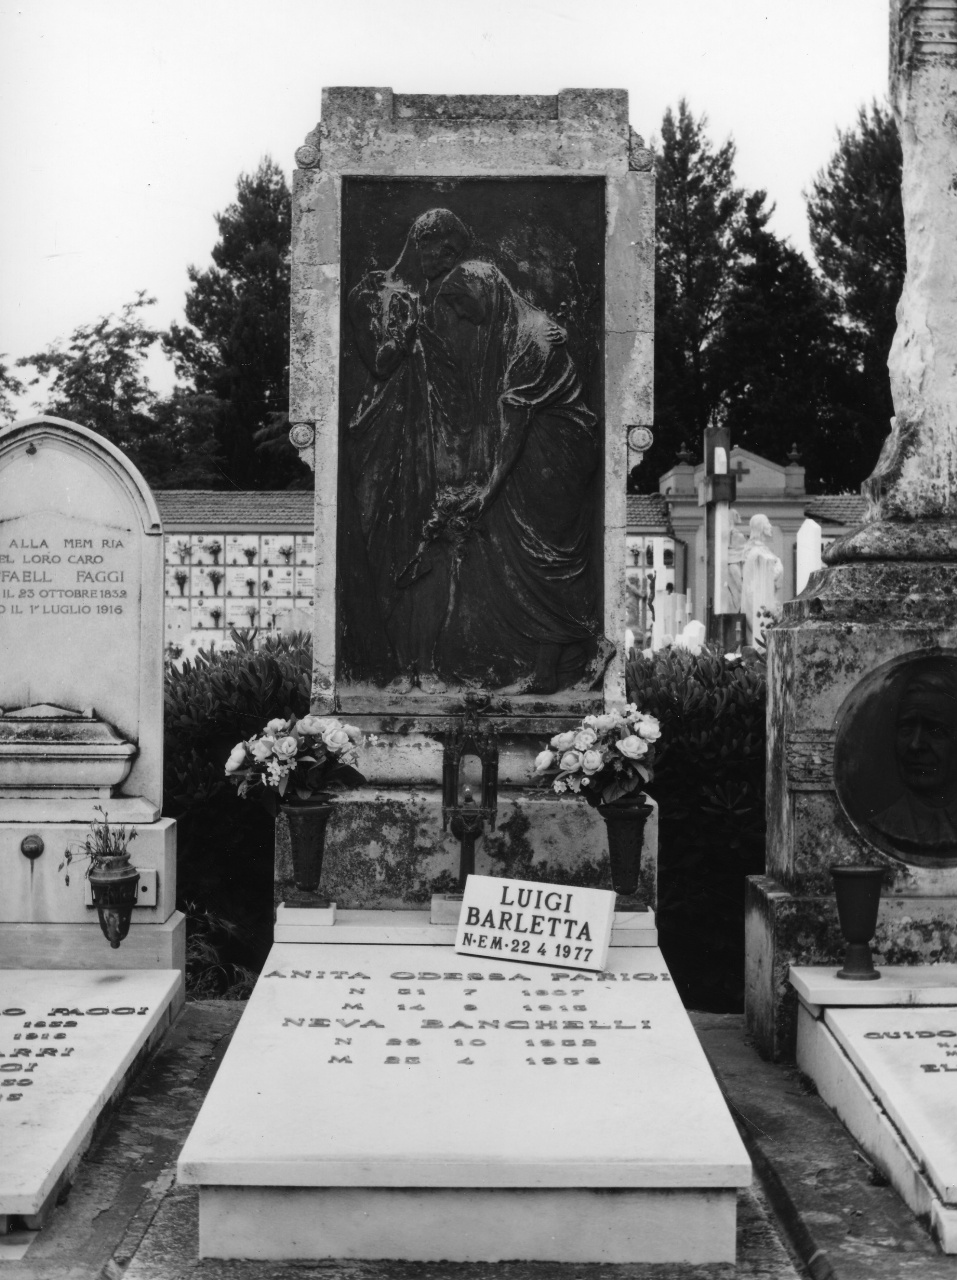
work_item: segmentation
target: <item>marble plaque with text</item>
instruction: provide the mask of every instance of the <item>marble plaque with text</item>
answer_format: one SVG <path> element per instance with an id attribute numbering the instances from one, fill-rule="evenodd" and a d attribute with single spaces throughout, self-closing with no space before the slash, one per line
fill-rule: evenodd
<path id="1" fill-rule="evenodd" d="M 472 874 L 467 877 L 454 949 L 462 955 L 489 956 L 519 963 L 543 965 L 564 964 L 577 970 L 602 971 L 607 957 L 617 895 L 613 891 L 565 885 L 546 884 Z"/>

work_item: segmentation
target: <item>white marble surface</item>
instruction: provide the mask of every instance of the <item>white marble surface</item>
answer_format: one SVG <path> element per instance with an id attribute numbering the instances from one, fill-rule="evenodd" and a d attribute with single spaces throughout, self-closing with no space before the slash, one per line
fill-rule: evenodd
<path id="1" fill-rule="evenodd" d="M 467 876 L 455 939 L 455 951 L 461 955 L 482 957 L 494 953 L 513 962 L 548 965 L 564 963 L 579 971 L 600 972 L 606 961 L 615 910 L 616 894 L 609 890 L 528 882 L 506 878 L 471 875 Z"/>
<path id="2" fill-rule="evenodd" d="M 0 970 L 0 1172 L 0 1214 L 36 1214 L 75 1153 L 81 1149 L 102 1109 L 110 1100 L 142 1046 L 167 1015 L 182 979 L 173 971 L 30 970 Z"/>
<path id="3" fill-rule="evenodd" d="M 732 1189 L 701 1191 L 624 1190 L 611 1194 L 604 1190 L 555 1189 L 498 1191 L 477 1189 L 206 1187 L 200 1189 L 199 1257 L 262 1259 L 405 1259 L 421 1261 L 495 1262 L 519 1259 L 573 1263 L 697 1263 L 734 1262 L 735 1255 L 736 1192 Z"/>
<path id="4" fill-rule="evenodd" d="M 944 1203 L 957 1206 L 957 1007 L 827 1009 L 824 1022 L 903 1136 Z"/>
<path id="5" fill-rule="evenodd" d="M 211 1186 L 577 1188 L 735 1188 L 750 1183 L 750 1163 L 657 948 L 613 948 L 604 977 L 461 957 L 447 947 L 275 944 L 178 1164 L 180 1182 Z"/>
<path id="6" fill-rule="evenodd" d="M 441 946 L 451 946 L 455 941 L 456 928 L 455 924 L 431 924 L 428 911 L 336 910 L 334 924 L 314 923 L 304 917 L 306 913 L 281 905 L 277 908 L 274 941 L 278 943 L 372 943 Z M 610 947 L 657 947 L 658 938 L 654 912 L 648 910 L 640 912 L 615 912 Z"/>
<path id="7" fill-rule="evenodd" d="M 819 1006 L 865 1006 L 936 1005 L 957 1004 L 957 963 L 940 965 L 880 967 L 881 979 L 862 982 L 836 978 L 838 966 L 791 966 L 789 972 L 790 983 L 807 1003 Z"/>
<path id="8" fill-rule="evenodd" d="M 0 705 L 8 709 L 46 703 L 82 713 L 90 709 L 138 749 L 123 794 L 162 803 L 163 628 L 163 545 L 161 525 L 155 502 L 141 475 L 115 446 L 87 428 L 55 417 L 27 419 L 0 430 L 0 508 L 5 516 L 0 548 L 0 586 L 17 594 L 4 598 L 0 610 L 0 646 L 5 654 L 0 674 Z"/>

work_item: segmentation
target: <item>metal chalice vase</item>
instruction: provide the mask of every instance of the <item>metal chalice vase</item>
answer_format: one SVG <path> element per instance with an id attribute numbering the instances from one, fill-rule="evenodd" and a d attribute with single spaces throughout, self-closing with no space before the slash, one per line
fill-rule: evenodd
<path id="1" fill-rule="evenodd" d="M 837 978 L 860 981 L 880 979 L 880 973 L 874 966 L 869 943 L 875 936 L 884 871 L 880 868 L 869 866 L 840 866 L 831 868 L 835 889 L 840 927 L 847 944 L 843 967 L 837 973 Z"/>

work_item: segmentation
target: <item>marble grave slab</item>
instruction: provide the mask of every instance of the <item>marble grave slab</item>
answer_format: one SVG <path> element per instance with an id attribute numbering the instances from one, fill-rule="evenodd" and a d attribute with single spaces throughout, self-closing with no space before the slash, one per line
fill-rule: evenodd
<path id="1" fill-rule="evenodd" d="M 750 1163 L 660 953 L 656 947 L 611 947 L 606 971 L 591 975 L 457 955 L 450 946 L 296 943 L 276 943 L 179 1161 L 179 1181 L 200 1186 L 200 1256 L 289 1258 L 342 1257 L 484 1260 L 519 1258 L 582 1261 L 717 1261 L 734 1257 L 736 1190 L 750 1182 Z"/>
<path id="2" fill-rule="evenodd" d="M 182 981 L 179 971 L 29 970 L 0 970 L 0 1151 L 0 1215 L 36 1216 L 85 1147 L 100 1113 L 121 1088 L 140 1051 L 164 1032 Z"/>

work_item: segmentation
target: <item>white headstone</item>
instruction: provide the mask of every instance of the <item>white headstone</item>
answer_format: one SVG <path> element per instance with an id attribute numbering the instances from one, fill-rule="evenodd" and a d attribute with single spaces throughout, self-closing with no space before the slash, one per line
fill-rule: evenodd
<path id="1" fill-rule="evenodd" d="M 807 517 L 798 530 L 796 537 L 796 587 L 798 595 L 803 591 L 811 574 L 823 568 L 822 551 L 822 527 L 815 521 Z"/>
<path id="2" fill-rule="evenodd" d="M 8 712 L 46 705 L 108 725 L 119 740 L 136 748 L 131 768 L 122 785 L 122 795 L 143 797 L 158 808 L 162 802 L 163 663 L 163 543 L 160 519 L 152 494 L 141 476 L 114 445 L 86 428 L 53 417 L 39 417 L 0 430 L 0 646 L 0 707 Z M 3 819 L 3 778 L 0 764 L 0 815 Z"/>

